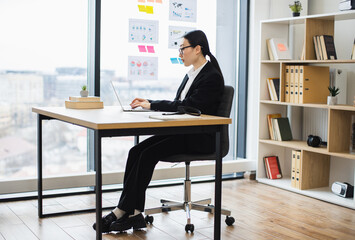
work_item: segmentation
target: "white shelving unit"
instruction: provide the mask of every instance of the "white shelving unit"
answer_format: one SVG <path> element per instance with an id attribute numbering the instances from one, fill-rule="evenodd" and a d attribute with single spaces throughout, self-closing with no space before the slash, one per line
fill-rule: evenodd
<path id="1" fill-rule="evenodd" d="M 350 184 L 355 185 L 355 155 L 349 154 L 351 115 L 355 115 L 355 107 L 346 105 L 329 106 L 325 104 L 300 104 L 284 102 L 283 88 L 285 79 L 284 70 L 286 65 L 315 65 L 319 66 L 348 65 L 355 67 L 355 60 L 346 59 L 330 60 L 316 60 L 312 36 L 317 35 L 332 34 L 336 38 L 334 27 L 340 21 L 351 21 L 355 19 L 355 11 L 349 11 L 330 14 L 324 14 L 293 18 L 266 20 L 261 22 L 261 40 L 260 65 L 259 126 L 257 178 L 259 182 L 318 199 L 350 208 L 355 209 L 355 198 L 343 198 L 331 193 L 331 185 L 334 180 L 339 181 L 347 180 Z M 295 108 L 298 113 L 309 108 L 313 110 L 320 110 L 328 112 L 326 124 L 323 128 L 327 135 L 328 143 L 327 147 L 312 148 L 306 144 L 306 139 L 298 134 L 293 132 L 295 140 L 289 141 L 275 141 L 270 139 L 267 121 L 267 114 L 281 113 L 283 117 L 289 116 L 292 129 L 298 129 L 302 132 L 304 127 L 297 114 L 290 114 Z M 330 156 L 329 184 L 325 187 L 302 190 L 291 187 L 291 150 L 300 150 L 304 153 L 310 153 L 316 156 Z M 287 38 L 294 60 L 274 61 L 269 60 L 266 43 L 268 38 Z M 267 179 L 265 172 L 263 156 L 275 155 L 279 157 L 283 178 L 275 180 Z M 266 79 L 273 77 L 280 77 L 280 83 L 281 101 L 271 101 L 269 96 Z M 299 60 L 296 53 L 301 53 L 305 45 L 305 60 Z"/>

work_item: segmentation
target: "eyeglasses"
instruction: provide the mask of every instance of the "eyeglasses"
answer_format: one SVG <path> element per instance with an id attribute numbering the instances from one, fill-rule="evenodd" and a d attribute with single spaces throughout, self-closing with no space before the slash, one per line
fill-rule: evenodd
<path id="1" fill-rule="evenodd" d="M 190 45 L 188 46 L 184 46 L 186 47 L 179 48 L 179 52 L 181 56 L 182 55 L 184 54 L 183 50 L 190 47 L 194 47 Z"/>

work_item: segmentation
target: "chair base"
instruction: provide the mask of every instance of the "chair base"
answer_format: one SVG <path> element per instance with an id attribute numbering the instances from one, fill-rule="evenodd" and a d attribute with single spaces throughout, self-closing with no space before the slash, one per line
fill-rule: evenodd
<path id="1" fill-rule="evenodd" d="M 187 223 L 185 227 L 185 232 L 189 232 L 190 230 L 191 234 L 194 230 L 194 226 L 191 222 L 191 215 L 189 211 L 194 210 L 206 212 L 214 214 L 214 205 L 210 205 L 212 199 L 205 199 L 196 201 L 184 202 L 180 202 L 172 200 L 161 199 L 162 206 L 154 208 L 146 209 L 145 212 L 146 218 L 145 218 L 147 223 L 153 223 L 153 217 L 148 215 L 159 213 L 170 212 L 170 211 L 183 210 L 186 212 Z M 226 215 L 226 219 L 225 221 L 228 226 L 230 226 L 235 222 L 234 218 L 230 216 L 232 211 L 225 209 L 221 209 L 221 214 Z"/>

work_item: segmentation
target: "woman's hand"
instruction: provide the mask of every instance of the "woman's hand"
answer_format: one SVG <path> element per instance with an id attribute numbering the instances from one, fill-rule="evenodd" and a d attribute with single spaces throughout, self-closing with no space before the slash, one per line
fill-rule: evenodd
<path id="1" fill-rule="evenodd" d="M 149 101 L 145 99 L 140 98 L 136 98 L 131 102 L 130 106 L 134 109 L 138 107 L 141 107 L 145 109 L 150 109 L 150 105 L 151 105 Z"/>

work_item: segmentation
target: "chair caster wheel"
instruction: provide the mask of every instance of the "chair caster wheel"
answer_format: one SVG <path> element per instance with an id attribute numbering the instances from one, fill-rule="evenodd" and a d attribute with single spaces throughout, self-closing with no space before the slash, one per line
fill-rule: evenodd
<path id="1" fill-rule="evenodd" d="M 185 227 L 186 234 L 187 233 L 190 231 L 192 234 L 194 230 L 194 225 L 192 224 L 186 224 Z"/>
<path id="2" fill-rule="evenodd" d="M 152 224 L 154 220 L 153 216 L 151 216 L 147 215 L 146 217 L 145 215 L 145 222 L 148 224 Z"/>
<path id="3" fill-rule="evenodd" d="M 235 221 L 235 219 L 234 218 L 230 216 L 226 216 L 225 222 L 228 226 L 232 226 Z"/>

